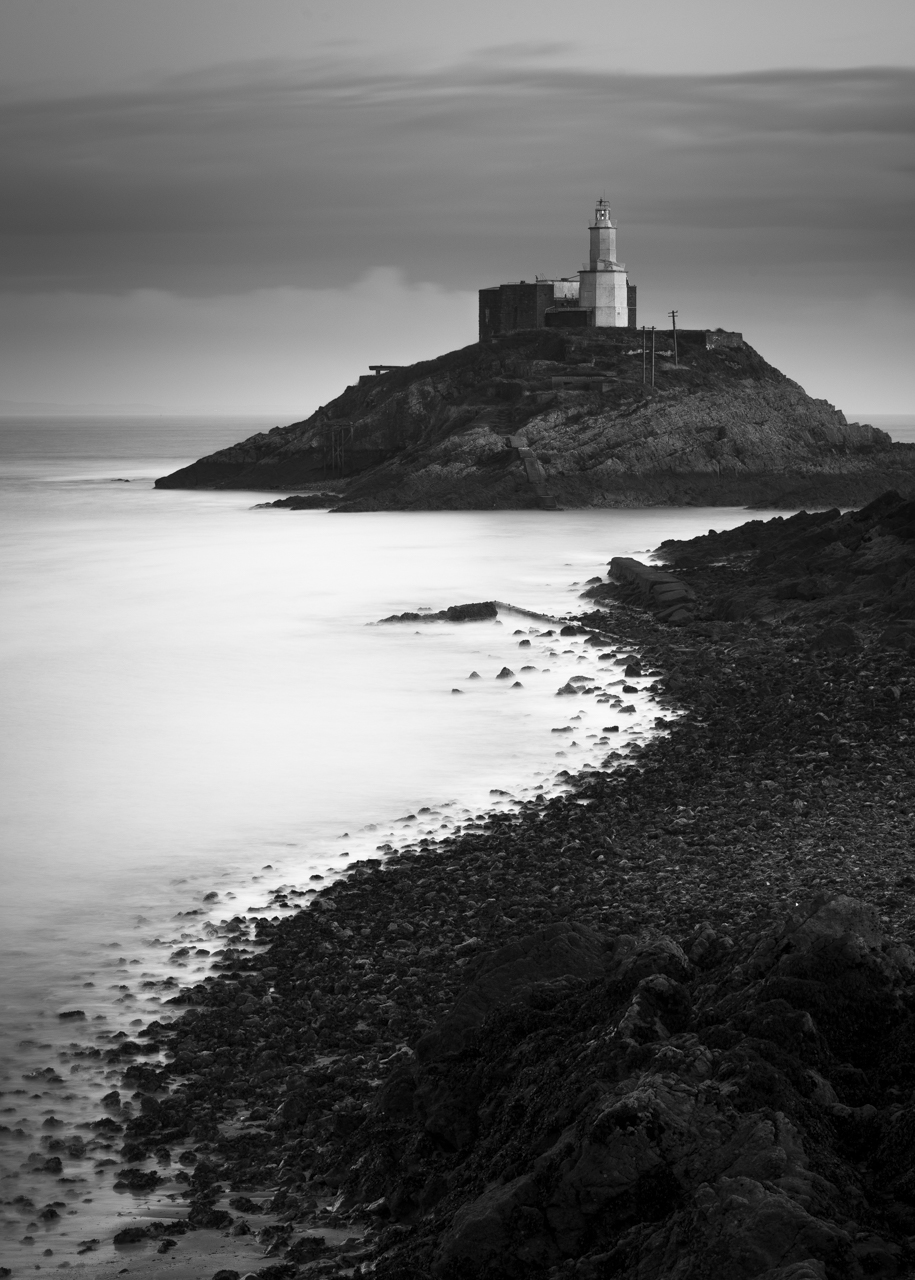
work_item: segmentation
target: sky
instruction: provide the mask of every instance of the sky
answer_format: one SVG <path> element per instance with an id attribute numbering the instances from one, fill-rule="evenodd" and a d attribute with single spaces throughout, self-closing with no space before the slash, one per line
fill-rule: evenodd
<path id="1" fill-rule="evenodd" d="M 607 196 L 619 225 L 618 251 L 639 291 L 639 322 L 662 327 L 672 307 L 681 326 L 737 328 L 774 365 L 850 414 L 915 413 L 915 9 L 910 0 L 661 0 L 638 6 L 606 0 L 332 0 L 0 0 L 0 414 L 67 411 L 275 414 L 278 421 L 303 417 L 374 363 L 410 363 L 476 340 L 476 290 L 501 281 L 575 272 L 587 254 L 587 227 L 597 197 Z"/>

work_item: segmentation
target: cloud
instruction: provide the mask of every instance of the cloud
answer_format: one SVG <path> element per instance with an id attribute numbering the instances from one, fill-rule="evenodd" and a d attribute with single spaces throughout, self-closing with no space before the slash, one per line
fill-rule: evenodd
<path id="1" fill-rule="evenodd" d="M 749 262 L 849 260 L 896 277 L 900 261 L 910 270 L 915 160 L 915 71 L 889 68 L 715 76 L 640 76 L 541 66 L 523 51 L 502 50 L 435 74 L 328 58 L 297 66 L 270 65 L 176 78 L 160 90 L 8 105 L 0 139 L 0 254 L 8 288 L 159 288 L 188 293 L 352 281 L 379 262 L 394 262 L 415 278 L 436 278 L 450 287 L 578 266 L 584 220 L 596 195 L 606 188 L 622 220 L 627 255 L 668 268 L 678 256 L 672 235 L 698 238 L 711 249 L 720 231 L 737 234 L 740 254 Z"/>
<path id="2" fill-rule="evenodd" d="M 271 414 L 288 421 L 304 416 L 367 371 L 369 363 L 409 363 L 476 340 L 476 295 L 422 283 L 411 285 L 394 269 L 379 267 L 344 289 L 265 289 L 223 296 L 183 297 L 160 290 L 137 290 L 121 295 L 65 293 L 0 294 L 0 382 L 15 414 L 25 412 L 29 403 L 52 403 L 75 412 L 90 403 L 96 412 L 122 412 L 124 402 L 145 402 L 169 413 Z"/>

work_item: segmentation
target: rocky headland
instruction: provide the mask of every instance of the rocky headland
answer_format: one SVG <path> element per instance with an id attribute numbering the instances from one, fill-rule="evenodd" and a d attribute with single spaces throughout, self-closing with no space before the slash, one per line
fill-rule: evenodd
<path id="1" fill-rule="evenodd" d="M 143 1187 L 173 1168 L 188 1220 L 126 1227 L 177 1266 L 195 1231 L 260 1242 L 263 1265 L 218 1271 L 221 1280 L 369 1274 L 387 1280 L 859 1280 L 915 1273 L 915 734 L 909 622 L 914 621 L 912 504 L 888 494 L 865 511 L 762 521 L 663 548 L 668 562 L 653 580 L 618 564 L 569 627 L 627 654 L 627 673 L 655 671 L 660 735 L 629 760 L 571 778 L 568 792 L 481 817 L 458 834 L 359 862 L 294 914 L 283 887 L 272 896 L 277 915 L 255 920 L 256 946 L 243 945 L 251 920 L 235 918 L 210 976 L 172 999 L 183 1017 L 149 1026 L 111 1052 L 136 1106 L 117 1137 L 124 1185 Z M 651 597 L 657 582 L 682 593 L 672 606 Z M 814 578 L 817 590 L 779 589 Z M 562 701 L 594 695 L 582 684 Z"/>
<path id="2" fill-rule="evenodd" d="M 664 622 L 763 620 L 866 622 L 869 626 L 880 625 L 884 642 L 906 650 L 915 642 L 915 504 L 891 490 L 860 510 L 801 512 L 787 518 L 750 521 L 738 527 L 685 541 L 665 541 L 657 551 L 664 564 L 647 566 L 623 557 L 611 561 L 611 582 L 591 586 L 585 594 L 594 601 L 634 601 L 649 607 Z M 829 644 L 857 648 L 858 642 L 851 627 L 835 625 L 829 633 Z"/>
<path id="3" fill-rule="evenodd" d="M 890 488 L 915 498 L 915 445 L 893 443 L 884 431 L 850 422 L 828 402 L 812 398 L 747 344 L 725 345 L 699 332 L 680 334 L 677 362 L 666 334 L 658 335 L 654 385 L 645 380 L 639 334 L 624 330 L 542 330 L 517 332 L 413 365 L 362 378 L 303 422 L 261 433 L 156 481 L 159 488 L 221 488 L 302 493 L 275 505 L 296 508 L 325 506 L 340 511 L 692 505 L 807 506 L 862 505 Z"/>

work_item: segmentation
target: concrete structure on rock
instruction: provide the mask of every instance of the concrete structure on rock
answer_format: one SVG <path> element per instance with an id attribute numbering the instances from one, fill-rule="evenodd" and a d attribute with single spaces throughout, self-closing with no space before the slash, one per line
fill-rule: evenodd
<path id="1" fill-rule="evenodd" d="M 636 287 L 629 282 L 625 266 L 616 260 L 616 225 L 612 220 L 609 204 L 601 198 L 595 210 L 594 221 L 589 227 L 590 243 L 589 262 L 574 276 L 504 284 L 479 291 L 479 341 L 486 341 L 500 334 L 522 329 L 546 327 L 578 328 L 593 327 L 636 327 Z"/>

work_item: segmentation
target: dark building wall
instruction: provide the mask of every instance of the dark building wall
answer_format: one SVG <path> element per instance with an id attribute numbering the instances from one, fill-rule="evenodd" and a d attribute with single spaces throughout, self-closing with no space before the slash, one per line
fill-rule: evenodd
<path id="1" fill-rule="evenodd" d="M 479 292 L 479 332 L 481 342 L 500 334 L 522 329 L 543 328 L 546 309 L 554 304 L 552 282 L 542 282 L 521 282 L 484 289 Z"/>
<path id="2" fill-rule="evenodd" d="M 593 318 L 592 311 L 586 308 L 558 307 L 545 311 L 544 321 L 545 327 L 564 328 L 582 328 L 590 326 Z"/>
<path id="3" fill-rule="evenodd" d="M 637 327 L 637 287 L 627 282 L 627 291 L 628 327 L 633 329 Z"/>
<path id="4" fill-rule="evenodd" d="M 501 331 L 501 291 L 498 286 L 479 290 L 479 338 L 480 342 L 489 340 Z"/>

